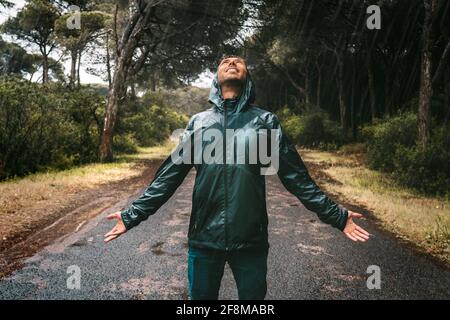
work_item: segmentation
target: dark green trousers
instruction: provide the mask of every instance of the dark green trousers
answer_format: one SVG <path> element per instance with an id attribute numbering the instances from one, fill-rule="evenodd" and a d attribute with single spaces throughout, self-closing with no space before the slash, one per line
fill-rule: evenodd
<path id="1" fill-rule="evenodd" d="M 225 263 L 228 263 L 232 271 L 237 287 L 239 299 L 244 300 L 263 300 L 266 294 L 267 288 L 266 278 L 267 272 L 267 263 L 268 249 L 227 251 L 208 249 L 202 249 L 189 247 L 188 260 L 189 295 L 191 300 L 212 300 L 217 299 L 224 271 Z"/>

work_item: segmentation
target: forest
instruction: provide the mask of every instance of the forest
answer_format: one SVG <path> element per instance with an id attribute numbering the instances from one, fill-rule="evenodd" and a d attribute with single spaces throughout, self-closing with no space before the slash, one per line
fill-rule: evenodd
<path id="1" fill-rule="evenodd" d="M 0 25 L 0 179 L 5 180 L 47 170 L 60 170 L 87 163 L 114 161 L 116 154 L 135 152 L 138 146 L 154 146 L 167 140 L 173 130 L 184 127 L 192 114 L 208 108 L 208 89 L 192 85 L 208 71 L 214 73 L 220 58 L 228 53 L 244 57 L 256 86 L 256 104 L 277 114 L 290 138 L 300 147 L 330 150 L 345 150 L 360 154 L 370 168 L 390 175 L 401 185 L 425 194 L 449 195 L 450 177 L 450 2 L 443 0 L 319 0 L 236 0 L 218 1 L 196 0 L 125 0 L 91 1 L 28 0 Z M 82 81 L 81 69 L 102 79 L 104 84 L 90 84 Z M 0 0 L 0 11 L 6 12 L 15 7 L 12 1 Z"/>

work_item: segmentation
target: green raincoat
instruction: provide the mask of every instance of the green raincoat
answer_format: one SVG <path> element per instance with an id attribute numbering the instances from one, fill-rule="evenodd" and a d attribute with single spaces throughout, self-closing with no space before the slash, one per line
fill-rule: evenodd
<path id="1" fill-rule="evenodd" d="M 261 164 L 251 164 L 228 163 L 224 155 L 222 163 L 191 163 L 195 161 L 176 162 L 169 156 L 158 170 L 153 180 L 143 194 L 121 213 L 124 224 L 128 230 L 145 220 L 156 212 L 172 195 L 180 185 L 192 167 L 197 171 L 192 197 L 192 207 L 188 235 L 190 245 L 199 248 L 210 248 L 222 250 L 234 250 L 248 248 L 268 248 L 268 217 L 266 207 L 265 175 L 260 174 Z M 339 206 L 324 194 L 310 177 L 304 164 L 294 146 L 283 133 L 278 118 L 273 114 L 254 105 L 255 95 L 254 85 L 248 73 L 244 89 L 237 100 L 223 100 L 216 75 L 210 92 L 209 101 L 213 107 L 193 116 L 190 120 L 183 134 L 184 139 L 194 140 L 194 136 L 202 136 L 207 130 L 213 128 L 225 133 L 225 129 L 276 130 L 279 156 L 279 167 L 277 173 L 284 187 L 299 199 L 306 208 L 316 213 L 322 221 L 341 230 L 345 227 L 348 215 L 347 209 Z M 223 147 L 231 142 L 224 138 Z M 208 144 L 203 142 L 202 149 Z M 224 149 L 223 154 L 229 152 Z"/>

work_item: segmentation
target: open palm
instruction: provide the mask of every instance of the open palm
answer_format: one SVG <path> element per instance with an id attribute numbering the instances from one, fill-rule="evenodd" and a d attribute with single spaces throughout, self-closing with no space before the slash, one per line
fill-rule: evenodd
<path id="1" fill-rule="evenodd" d="M 361 218 L 364 216 L 363 215 L 355 212 L 349 211 L 348 212 L 348 217 L 346 225 L 343 231 L 346 236 L 353 241 L 357 242 L 359 241 L 364 242 L 368 240 L 370 234 L 365 230 L 356 224 L 353 220 L 353 218 Z"/>
<path id="2" fill-rule="evenodd" d="M 115 239 L 126 232 L 127 230 L 125 226 L 121 217 L 121 212 L 119 211 L 106 216 L 108 220 L 112 220 L 116 219 L 117 223 L 113 229 L 104 235 L 104 242 L 108 242 Z"/>

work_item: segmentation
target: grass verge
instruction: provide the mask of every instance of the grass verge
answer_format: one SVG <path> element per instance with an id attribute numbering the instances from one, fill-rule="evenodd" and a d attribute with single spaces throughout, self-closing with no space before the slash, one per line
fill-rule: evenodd
<path id="1" fill-rule="evenodd" d="M 400 238 L 409 242 L 420 248 L 424 251 L 431 254 L 450 266 L 450 200 L 446 198 L 430 197 L 421 195 L 414 191 L 400 186 L 387 175 L 367 168 L 364 164 L 364 154 L 360 153 L 345 154 L 337 152 L 327 152 L 305 149 L 301 149 L 301 154 L 310 171 L 311 175 L 323 189 L 341 201 L 365 208 L 373 214 L 385 229 L 395 234 Z"/>
<path id="2" fill-rule="evenodd" d="M 139 148 L 137 154 L 121 155 L 117 156 L 116 161 L 112 163 L 97 163 L 85 165 L 63 171 L 43 172 L 33 174 L 23 178 L 11 179 L 0 183 L 0 248 L 23 239 L 36 230 L 51 223 L 61 216 L 62 212 L 74 205 L 74 200 L 81 200 L 81 205 L 85 198 L 79 199 L 81 194 L 92 193 L 99 193 L 99 188 L 123 181 L 138 177 L 143 173 L 149 160 L 160 160 L 169 154 L 174 145 L 171 141 L 159 146 L 144 148 Z"/>

